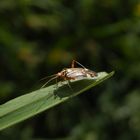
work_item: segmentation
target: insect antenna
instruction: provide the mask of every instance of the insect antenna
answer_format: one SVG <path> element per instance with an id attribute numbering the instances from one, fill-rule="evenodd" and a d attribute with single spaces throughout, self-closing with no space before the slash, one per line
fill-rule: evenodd
<path id="1" fill-rule="evenodd" d="M 56 76 L 51 78 L 51 79 L 46 82 L 41 88 L 45 87 L 47 84 L 53 80 L 58 78 L 58 77 L 55 73 Z"/>
<path id="2" fill-rule="evenodd" d="M 43 78 L 40 79 L 39 82 L 48 78 L 50 78 L 56 76 L 56 74 L 52 74 L 54 75 L 47 76 Z"/>

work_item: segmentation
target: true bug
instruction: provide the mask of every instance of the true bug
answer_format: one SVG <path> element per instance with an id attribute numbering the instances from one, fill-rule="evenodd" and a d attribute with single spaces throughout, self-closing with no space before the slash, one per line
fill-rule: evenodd
<path id="1" fill-rule="evenodd" d="M 75 60 L 73 60 L 71 64 L 71 68 L 66 68 L 56 74 L 50 76 L 53 77 L 45 83 L 42 87 L 42 88 L 46 86 L 48 83 L 49 82 L 55 79 L 57 79 L 55 80 L 59 79 L 62 81 L 66 81 L 66 79 L 69 83 L 70 80 L 76 80 L 84 78 L 91 78 L 97 76 L 97 73 L 84 67 L 84 66 L 77 61 Z M 78 68 L 80 67 L 75 67 L 75 64 L 77 64 L 82 67 Z"/>

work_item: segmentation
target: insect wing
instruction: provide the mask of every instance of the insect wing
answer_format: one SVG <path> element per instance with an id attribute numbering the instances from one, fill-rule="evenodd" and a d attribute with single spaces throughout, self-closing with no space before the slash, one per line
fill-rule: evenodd
<path id="1" fill-rule="evenodd" d="M 68 78 L 79 79 L 86 77 L 87 77 L 87 76 L 83 68 L 70 68 L 68 69 L 67 70 L 66 75 Z"/>

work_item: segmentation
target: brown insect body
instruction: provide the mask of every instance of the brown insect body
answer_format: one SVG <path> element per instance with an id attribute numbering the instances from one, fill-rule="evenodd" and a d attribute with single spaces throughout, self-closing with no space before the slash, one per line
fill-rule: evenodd
<path id="1" fill-rule="evenodd" d="M 55 80 L 60 79 L 61 81 L 65 80 L 63 81 L 68 80 L 68 81 L 71 80 L 78 80 L 84 78 L 91 78 L 97 76 L 97 73 L 84 67 L 83 65 L 78 62 L 74 60 L 72 62 L 71 68 L 66 68 L 54 75 L 53 75 L 54 77 L 52 78 L 43 85 L 42 87 L 44 87 L 46 84 L 54 79 L 57 79 Z M 75 68 L 75 63 L 76 63 L 82 67 L 80 68 Z"/>
<path id="2" fill-rule="evenodd" d="M 58 78 L 66 80 L 76 80 L 81 79 L 86 77 L 89 78 L 97 76 L 97 74 L 95 72 L 85 68 L 68 68 L 66 69 L 65 69 L 55 75 L 59 76 L 58 77 Z"/>

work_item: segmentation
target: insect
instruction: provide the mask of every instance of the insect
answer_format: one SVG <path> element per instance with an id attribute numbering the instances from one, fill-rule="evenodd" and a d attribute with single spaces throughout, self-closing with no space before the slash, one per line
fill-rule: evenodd
<path id="1" fill-rule="evenodd" d="M 97 73 L 84 67 L 84 66 L 77 61 L 75 60 L 73 60 L 71 64 L 71 68 L 66 68 L 56 74 L 50 76 L 53 77 L 45 83 L 41 88 L 45 87 L 49 82 L 55 79 L 56 79 L 56 82 L 59 78 L 60 80 L 61 81 L 66 81 L 66 79 L 69 83 L 70 80 L 76 80 L 84 78 L 89 78 L 96 77 L 97 75 Z M 78 64 L 80 66 L 82 67 L 75 67 L 75 64 Z"/>

